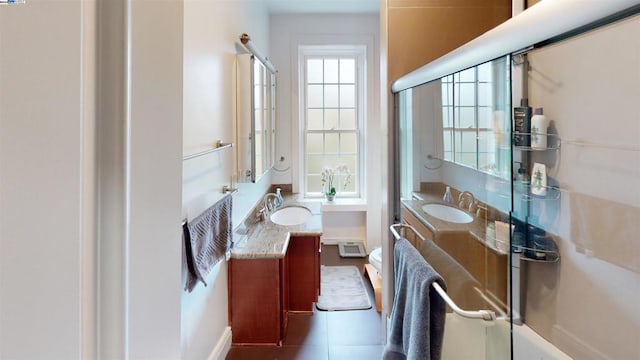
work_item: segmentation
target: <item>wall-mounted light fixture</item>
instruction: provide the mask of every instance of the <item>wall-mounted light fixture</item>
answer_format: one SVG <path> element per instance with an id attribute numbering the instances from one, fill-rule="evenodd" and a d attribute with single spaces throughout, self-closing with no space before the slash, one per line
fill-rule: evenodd
<path id="1" fill-rule="evenodd" d="M 256 48 L 251 40 L 249 34 L 243 33 L 240 37 L 240 41 L 249 52 L 263 63 L 274 75 L 277 71 L 275 67 L 269 60 L 266 56 L 265 56 Z"/>

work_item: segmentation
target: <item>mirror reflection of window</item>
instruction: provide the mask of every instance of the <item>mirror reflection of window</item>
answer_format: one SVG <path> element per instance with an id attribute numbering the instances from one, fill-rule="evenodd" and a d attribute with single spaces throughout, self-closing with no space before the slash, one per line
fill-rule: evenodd
<path id="1" fill-rule="evenodd" d="M 441 78 L 442 100 L 443 139 L 444 143 L 443 159 L 473 168 L 484 172 L 505 178 L 509 178 L 510 153 L 508 149 L 508 140 L 503 136 L 510 130 L 510 104 L 509 87 L 510 69 L 508 56 Z"/>

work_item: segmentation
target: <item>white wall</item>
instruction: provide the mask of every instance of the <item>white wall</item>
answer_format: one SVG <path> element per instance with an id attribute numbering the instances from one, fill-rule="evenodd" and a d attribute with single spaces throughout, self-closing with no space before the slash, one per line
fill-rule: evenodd
<path id="1" fill-rule="evenodd" d="M 55 1 L 31 0 L 25 5 L 0 6 L 0 326 L 0 359 L 42 359 L 137 358 L 176 359 L 180 354 L 180 205 L 182 81 L 182 2 L 149 3 L 142 1 Z"/>
<path id="2" fill-rule="evenodd" d="M 237 143 L 235 129 L 236 106 L 235 85 L 235 55 L 244 51 L 239 42 L 239 34 L 248 33 L 256 46 L 269 57 L 269 18 L 264 4 L 253 1 L 235 1 L 204 0 L 200 1 L 184 1 L 184 42 L 183 155 L 193 154 L 208 148 L 217 140 Z M 206 288 L 201 283 L 190 294 L 182 291 L 181 324 L 182 359 L 201 359 L 226 355 L 226 350 L 230 343 L 228 324 L 227 264 L 222 260 L 209 274 Z M 229 185 L 236 166 L 233 162 L 235 147 L 183 162 L 183 174 L 182 183 L 183 193 L 182 208 L 183 216 L 193 218 L 221 198 L 222 185 Z M 233 196 L 233 225 L 237 227 L 271 184 L 271 177 L 267 174 L 256 184 L 245 183 L 237 184 L 240 191 Z M 274 66 L 279 67 L 279 63 L 273 60 Z"/>
<path id="3" fill-rule="evenodd" d="M 182 56 L 183 4 L 179 1 L 150 2 L 145 0 L 135 0 L 130 3 L 129 14 L 129 99 L 127 121 L 127 167 L 126 172 L 128 183 L 128 224 L 125 285 L 127 304 L 127 353 L 129 359 L 177 359 L 180 355 L 180 299 L 181 251 L 180 210 L 182 105 Z"/>
<path id="4" fill-rule="evenodd" d="M 533 52 L 530 56 L 531 68 L 529 75 L 529 102 L 532 107 L 544 107 L 545 114 L 554 123 L 562 145 L 560 151 L 547 154 L 536 154 L 533 161 L 542 161 L 551 166 L 549 175 L 558 180 L 562 190 L 560 201 L 547 203 L 533 202 L 532 207 L 537 213 L 541 225 L 556 236 L 562 258 L 556 266 L 545 264 L 532 264 L 529 269 L 525 323 L 575 359 L 628 359 L 640 357 L 640 312 L 636 304 L 640 296 L 640 276 L 639 269 L 640 243 L 636 240 L 640 228 L 637 217 L 628 214 L 640 214 L 640 112 L 636 104 L 640 96 L 640 15 Z M 586 195 L 599 199 L 589 205 L 578 206 L 576 201 Z M 599 210 L 600 206 L 608 208 L 608 214 Z M 586 232 L 576 231 L 577 226 L 582 227 Z M 587 142 L 581 146 L 576 141 Z"/>
<path id="5" fill-rule="evenodd" d="M 353 44 L 366 46 L 367 86 L 367 107 L 366 111 L 365 158 L 366 169 L 365 178 L 365 195 L 367 204 L 366 225 L 367 247 L 369 251 L 381 245 L 381 230 L 382 214 L 381 208 L 382 166 L 381 162 L 383 127 L 380 120 L 380 97 L 379 18 L 378 14 L 354 15 L 318 14 L 314 15 L 288 14 L 279 14 L 271 16 L 271 39 L 270 58 L 281 70 L 278 75 L 277 120 L 278 134 L 276 152 L 276 160 L 284 155 L 285 161 L 276 163 L 276 167 L 283 169 L 290 168 L 285 172 L 274 172 L 273 182 L 279 184 L 293 184 L 294 193 L 299 190 L 299 158 L 302 144 L 299 139 L 298 86 L 298 46 L 303 45 L 322 45 Z"/>
<path id="6" fill-rule="evenodd" d="M 26 5 L 0 6 L 0 359 L 76 359 L 89 357 L 93 352 L 95 290 L 93 209 L 95 205 L 93 192 L 94 154 L 94 101 L 95 45 L 84 37 L 92 38 L 95 32 L 95 2 L 78 0 L 56 1 L 32 0 Z"/>

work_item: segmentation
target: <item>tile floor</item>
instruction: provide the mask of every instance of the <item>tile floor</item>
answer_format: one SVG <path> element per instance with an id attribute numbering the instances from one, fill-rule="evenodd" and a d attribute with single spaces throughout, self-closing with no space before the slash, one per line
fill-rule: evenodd
<path id="1" fill-rule="evenodd" d="M 288 330 L 282 347 L 255 347 L 233 346 L 226 358 L 228 360 L 265 360 L 274 359 L 283 360 L 287 359 L 320 360 L 370 360 L 381 359 L 383 348 L 382 320 L 381 316 L 375 309 L 375 305 L 370 310 L 345 311 L 335 311 L 329 312 L 316 310 L 312 316 L 295 314 L 289 315 Z M 367 262 L 366 258 L 340 258 L 337 246 L 333 245 L 322 245 L 321 261 L 322 265 L 357 265 L 361 270 L 363 265 Z M 372 303 L 375 304 L 373 292 L 368 279 L 363 278 Z"/>

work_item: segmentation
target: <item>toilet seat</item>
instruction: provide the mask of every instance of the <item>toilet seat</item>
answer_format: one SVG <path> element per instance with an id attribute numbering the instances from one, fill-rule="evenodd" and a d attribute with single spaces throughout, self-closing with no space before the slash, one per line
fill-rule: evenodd
<path id="1" fill-rule="evenodd" d="M 374 266 L 374 267 L 380 276 L 381 276 L 382 272 L 382 249 L 379 247 L 371 251 L 369 255 L 369 263 Z"/>

